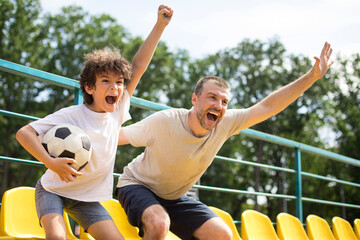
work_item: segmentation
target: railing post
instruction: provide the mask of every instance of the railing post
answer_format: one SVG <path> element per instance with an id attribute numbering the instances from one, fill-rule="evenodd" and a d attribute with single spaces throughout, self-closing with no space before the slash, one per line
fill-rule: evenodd
<path id="1" fill-rule="evenodd" d="M 303 222 L 303 215 L 302 196 L 302 184 L 301 165 L 301 153 L 299 148 L 295 148 L 294 152 L 295 154 L 295 172 L 296 170 L 295 179 L 295 190 L 296 198 L 296 216 L 301 220 L 299 221 Z"/>
<path id="2" fill-rule="evenodd" d="M 84 101 L 83 102 L 83 98 L 82 94 L 81 89 L 77 88 L 75 88 L 74 93 L 74 105 L 78 105 L 83 103 Z"/>

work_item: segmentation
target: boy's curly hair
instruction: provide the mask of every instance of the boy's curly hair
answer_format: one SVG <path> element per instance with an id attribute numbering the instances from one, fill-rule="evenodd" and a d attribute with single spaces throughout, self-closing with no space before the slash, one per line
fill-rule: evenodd
<path id="1" fill-rule="evenodd" d="M 85 91 L 85 86 L 91 87 L 95 87 L 96 78 L 99 74 L 104 73 L 112 72 L 116 74 L 120 75 L 124 77 L 124 83 L 125 87 L 126 87 L 131 78 L 132 72 L 132 66 L 126 59 L 122 57 L 119 49 L 106 47 L 102 49 L 97 49 L 90 53 L 84 55 L 85 60 L 84 65 L 80 77 L 80 86 L 86 103 L 90 105 L 93 101 L 93 97 Z"/>

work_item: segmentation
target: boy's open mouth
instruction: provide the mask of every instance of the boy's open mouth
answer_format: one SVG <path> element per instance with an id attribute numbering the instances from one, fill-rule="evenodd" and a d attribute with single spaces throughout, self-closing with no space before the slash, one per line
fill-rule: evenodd
<path id="1" fill-rule="evenodd" d="M 115 104 L 116 100 L 116 96 L 106 96 L 106 102 L 109 104 Z"/>

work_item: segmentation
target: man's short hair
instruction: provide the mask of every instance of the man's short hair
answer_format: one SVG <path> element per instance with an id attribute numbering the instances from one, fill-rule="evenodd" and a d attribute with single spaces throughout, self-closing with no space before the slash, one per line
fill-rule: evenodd
<path id="1" fill-rule="evenodd" d="M 118 49 L 106 47 L 102 49 L 95 49 L 92 53 L 85 54 L 84 59 L 85 59 L 84 66 L 81 73 L 80 78 L 80 86 L 86 103 L 90 105 L 93 101 L 93 97 L 85 91 L 85 86 L 91 87 L 95 87 L 96 78 L 99 74 L 111 72 L 124 78 L 124 85 L 126 86 L 131 79 L 132 71 L 132 65 L 123 57 Z"/>
<path id="2" fill-rule="evenodd" d="M 202 78 L 197 82 L 194 93 L 198 96 L 200 96 L 202 92 L 204 84 L 209 81 L 211 81 L 215 83 L 217 85 L 226 89 L 230 89 L 230 86 L 228 82 L 224 79 L 220 77 L 214 76 L 206 76 Z"/>

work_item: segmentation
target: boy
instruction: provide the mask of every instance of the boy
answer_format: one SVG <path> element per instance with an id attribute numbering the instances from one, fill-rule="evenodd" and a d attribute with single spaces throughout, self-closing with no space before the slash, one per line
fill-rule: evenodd
<path id="1" fill-rule="evenodd" d="M 40 223 L 44 229 L 47 239 L 66 239 L 66 233 L 64 221 L 62 214 L 64 207 L 69 215 L 73 218 L 88 232 L 96 239 L 124 239 L 109 215 L 98 201 L 112 199 L 113 173 L 116 151 L 121 124 L 130 118 L 129 112 L 130 98 L 149 63 L 162 33 L 172 18 L 173 12 L 171 8 L 161 5 L 158 9 L 158 19 L 153 29 L 133 59 L 132 67 L 121 55 L 118 50 L 111 50 L 107 48 L 85 55 L 86 61 L 80 77 L 80 85 L 84 96 L 85 104 L 68 107 L 49 115 L 43 119 L 30 123 L 19 130 L 16 135 L 17 139 L 26 150 L 45 165 L 48 169 L 38 182 L 36 186 L 36 205 Z M 72 124 L 80 127 L 88 134 L 92 142 L 93 149 L 91 160 L 86 168 L 79 172 L 68 165 L 76 161 L 69 158 L 53 158 L 45 151 L 37 137 L 42 136 L 52 127 L 64 123 Z"/>

